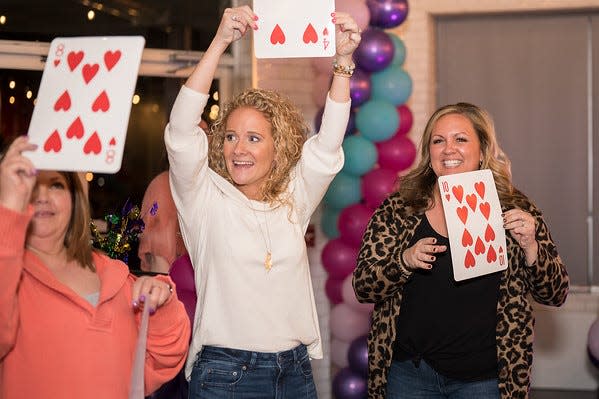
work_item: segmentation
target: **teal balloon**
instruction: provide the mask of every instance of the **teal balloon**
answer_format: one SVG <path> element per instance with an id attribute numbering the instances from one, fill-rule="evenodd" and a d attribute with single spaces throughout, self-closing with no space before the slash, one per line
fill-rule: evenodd
<path id="1" fill-rule="evenodd" d="M 361 176 L 371 170 L 377 161 L 378 153 L 376 147 L 373 142 L 361 136 L 353 135 L 344 139 L 343 144 L 343 148 L 345 156 L 345 163 L 342 172 L 355 176 Z"/>
<path id="2" fill-rule="evenodd" d="M 357 128 L 363 136 L 373 142 L 385 141 L 394 135 L 398 128 L 400 123 L 399 115 L 394 104 L 388 101 L 380 99 L 371 99 L 360 107 L 356 115 L 356 124 Z"/>
<path id="3" fill-rule="evenodd" d="M 399 106 L 406 102 L 412 92 L 412 80 L 408 74 L 399 66 L 390 66 L 379 72 L 371 74 L 371 83 L 372 91 L 371 98 L 377 100 L 385 100 L 396 106 Z"/>
<path id="4" fill-rule="evenodd" d="M 406 48 L 404 43 L 396 34 L 389 33 L 389 35 L 392 40 L 395 51 L 394 52 L 394 56 L 391 62 L 391 65 L 396 66 L 402 66 L 404 63 L 406 55 Z"/>
<path id="5" fill-rule="evenodd" d="M 321 222 L 321 227 L 323 232 L 328 239 L 334 239 L 339 237 L 340 233 L 338 227 L 338 221 L 341 209 L 337 209 L 330 207 L 325 207 L 322 215 Z"/>
<path id="6" fill-rule="evenodd" d="M 340 210 L 350 205 L 360 202 L 361 198 L 361 185 L 359 177 L 352 176 L 340 171 L 336 176 L 331 183 L 324 197 L 325 204 L 333 208 Z"/>

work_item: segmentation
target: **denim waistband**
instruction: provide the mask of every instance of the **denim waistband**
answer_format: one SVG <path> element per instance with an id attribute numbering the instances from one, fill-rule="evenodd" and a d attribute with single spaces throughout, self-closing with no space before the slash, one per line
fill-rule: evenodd
<path id="1" fill-rule="evenodd" d="M 306 346 L 302 344 L 289 350 L 278 352 L 257 352 L 238 349 L 225 348 L 210 346 L 204 346 L 198 355 L 198 358 L 204 359 L 228 361 L 234 361 L 249 365 L 261 365 L 268 366 L 281 365 L 285 363 L 291 363 L 298 362 L 308 356 Z"/>

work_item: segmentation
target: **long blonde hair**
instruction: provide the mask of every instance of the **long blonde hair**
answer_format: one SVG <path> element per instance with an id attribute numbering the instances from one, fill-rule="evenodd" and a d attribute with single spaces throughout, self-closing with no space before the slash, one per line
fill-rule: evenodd
<path id="1" fill-rule="evenodd" d="M 398 190 L 404 199 L 407 206 L 415 213 L 421 213 L 433 206 L 433 192 L 437 177 L 430 165 L 430 143 L 433 131 L 439 119 L 449 114 L 458 114 L 467 118 L 472 124 L 480 142 L 482 157 L 480 169 L 490 169 L 494 177 L 500 202 L 504 206 L 511 207 L 515 206 L 522 207 L 527 206 L 529 200 L 512 185 L 510 161 L 497 142 L 493 120 L 487 111 L 473 104 L 461 102 L 444 106 L 435 111 L 428 121 L 420 142 L 420 163 L 406 175 L 400 178 L 400 185 Z"/>

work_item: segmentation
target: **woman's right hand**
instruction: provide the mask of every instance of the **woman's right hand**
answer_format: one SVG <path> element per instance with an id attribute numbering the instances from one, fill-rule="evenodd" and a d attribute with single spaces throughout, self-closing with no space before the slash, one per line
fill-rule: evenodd
<path id="1" fill-rule="evenodd" d="M 432 269 L 432 263 L 436 258 L 434 254 L 445 252 L 447 250 L 447 246 L 443 245 L 436 245 L 436 239 L 432 237 L 427 237 L 418 241 L 411 247 L 405 250 L 402 254 L 402 260 L 404 264 L 408 269 L 413 270 L 420 268 L 423 269 Z"/>
<path id="2" fill-rule="evenodd" d="M 231 43 L 238 40 L 244 36 L 249 28 L 253 29 L 257 29 L 256 21 L 258 18 L 249 6 L 240 6 L 242 7 L 226 8 L 221 19 L 219 26 L 215 35 L 214 40 L 227 46 Z"/>
<path id="3" fill-rule="evenodd" d="M 22 155 L 22 152 L 35 150 L 37 145 L 30 143 L 27 137 L 23 136 L 14 140 L 7 150 L 0 162 L 0 205 L 18 212 L 22 212 L 26 210 L 36 181 L 36 171 L 33 164 L 29 159 Z"/>

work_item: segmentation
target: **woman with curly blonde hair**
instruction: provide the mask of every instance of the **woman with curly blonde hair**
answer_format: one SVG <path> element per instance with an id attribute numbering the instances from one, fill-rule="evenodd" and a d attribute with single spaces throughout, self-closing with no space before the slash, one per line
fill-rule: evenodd
<path id="1" fill-rule="evenodd" d="M 212 43 L 182 88 L 173 107 L 165 135 L 170 164 L 170 182 L 184 240 L 193 263 L 198 301 L 195 314 L 194 329 L 186 371 L 190 379 L 189 398 L 316 398 L 316 392 L 309 358 L 322 358 L 322 347 L 304 237 L 310 218 L 333 178 L 343 165 L 342 143 L 350 112 L 349 79 L 353 71 L 352 54 L 360 42 L 360 33 L 356 22 L 346 13 L 334 13 L 332 21 L 336 27 L 336 64 L 319 134 L 307 138 L 308 129 L 299 110 L 286 99 L 270 90 L 247 89 L 224 107 L 219 118 L 212 126 L 210 141 L 198 125 L 219 59 L 230 43 L 243 37 L 248 30 L 258 29 L 259 19 L 248 6 L 226 9 Z"/>
<path id="2" fill-rule="evenodd" d="M 485 110 L 469 103 L 458 103 L 441 107 L 429 119 L 421 141 L 421 158 L 417 167 L 401 179 L 398 191 L 385 200 L 372 217 L 364 235 L 353 280 L 354 289 L 359 302 L 375 303 L 369 340 L 369 399 L 405 399 L 419 397 L 446 399 L 478 398 L 485 399 L 528 398 L 532 360 L 533 326 L 534 322 L 530 298 L 544 305 L 559 306 L 565 302 L 569 285 L 568 275 L 540 212 L 530 200 L 512 185 L 509 161 L 498 145 L 492 120 Z M 502 209 L 507 249 L 508 266 L 505 270 L 458 282 L 454 280 L 448 233 L 437 179 L 441 176 L 474 171 L 480 169 L 491 169 Z"/>

